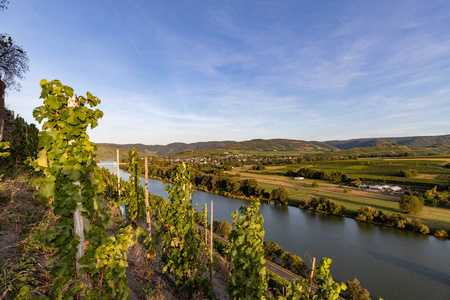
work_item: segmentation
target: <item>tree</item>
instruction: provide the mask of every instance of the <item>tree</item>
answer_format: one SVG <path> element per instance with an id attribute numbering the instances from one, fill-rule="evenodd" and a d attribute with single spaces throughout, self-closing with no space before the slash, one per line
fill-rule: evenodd
<path id="1" fill-rule="evenodd" d="M 283 251 L 282 247 L 280 246 L 276 243 L 272 241 L 264 241 L 264 257 L 268 260 L 273 261 L 282 255 Z"/>
<path id="2" fill-rule="evenodd" d="M 289 195 L 289 194 L 288 190 L 284 187 L 283 187 L 276 189 L 272 190 L 271 195 L 270 194 L 271 199 L 282 204 L 287 205 L 287 199 Z"/>
<path id="3" fill-rule="evenodd" d="M 6 34 L 0 34 L 0 81 L 3 81 L 6 86 L 6 89 L 11 88 L 20 89 L 20 85 L 16 81 L 16 79 L 23 79 L 24 74 L 29 70 L 28 63 L 28 58 L 26 53 L 21 46 L 16 45 L 12 38 Z M 3 105 L 4 108 L 4 102 Z"/>
<path id="4" fill-rule="evenodd" d="M 416 170 L 412 169 L 405 169 L 407 170 L 402 170 L 398 172 L 399 176 L 407 178 L 412 178 L 418 176 L 418 172 Z"/>
<path id="5" fill-rule="evenodd" d="M 354 278 L 354 279 L 346 281 L 347 289 L 344 293 L 343 293 L 347 300 L 370 300 L 370 293 L 365 289 L 360 286 L 360 283 L 358 279 Z"/>
<path id="6" fill-rule="evenodd" d="M 399 203 L 399 208 L 403 211 L 410 214 L 417 214 L 421 212 L 423 208 L 423 204 L 421 200 L 416 196 L 412 195 L 406 195 L 402 197 Z"/>
<path id="7" fill-rule="evenodd" d="M 306 275 L 308 268 L 305 262 L 298 256 L 294 254 L 287 251 L 284 251 L 282 255 L 281 254 L 280 264 L 282 267 L 287 269 L 298 275 Z"/>
<path id="8" fill-rule="evenodd" d="M 230 235 L 232 228 L 231 224 L 225 220 L 223 220 L 218 224 L 217 229 L 217 233 L 221 236 L 226 238 Z"/>

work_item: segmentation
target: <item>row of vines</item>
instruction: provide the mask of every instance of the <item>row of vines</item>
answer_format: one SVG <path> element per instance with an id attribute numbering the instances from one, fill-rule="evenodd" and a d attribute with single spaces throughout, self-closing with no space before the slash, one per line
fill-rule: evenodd
<path id="1" fill-rule="evenodd" d="M 154 260 L 158 251 L 163 265 L 163 272 L 172 275 L 174 289 L 180 298 L 190 299 L 195 295 L 210 299 L 215 299 L 211 282 L 207 277 L 208 266 L 213 258 L 207 249 L 207 244 L 198 225 L 198 220 L 203 226 L 207 224 L 206 207 L 199 215 L 192 203 L 193 190 L 191 184 L 192 169 L 188 165 L 180 164 L 172 172 L 172 185 L 166 187 L 169 194 L 169 200 L 150 195 L 149 204 L 144 201 L 145 192 L 140 185 L 140 158 L 136 148 L 129 151 L 128 170 L 131 175 L 128 182 L 121 181 L 119 190 L 116 177 L 104 169 L 99 169 L 95 161 L 95 144 L 90 142 L 86 131 L 88 127 L 95 128 L 103 114 L 100 110 L 94 109 L 101 101 L 88 92 L 85 96 L 76 95 L 73 89 L 56 81 L 41 81 L 43 105 L 36 108 L 33 113 L 36 120 L 43 123 L 43 130 L 39 134 L 39 153 L 33 163 L 35 170 L 45 175 L 33 182 L 41 191 L 59 221 L 53 229 L 48 229 L 46 235 L 49 243 L 58 250 L 47 264 L 52 266 L 51 273 L 54 279 L 51 293 L 55 299 L 127 299 L 131 296 L 126 274 L 128 249 L 139 241 L 144 244 L 150 260 Z M 264 236 L 263 217 L 259 211 L 259 204 L 257 201 L 248 206 L 242 206 L 238 212 L 233 213 L 233 228 L 224 251 L 231 261 L 229 280 L 229 291 L 234 299 L 261 299 L 270 298 L 267 292 L 269 276 L 265 265 L 263 240 Z M 336 299 L 345 286 L 334 282 L 329 271 L 330 259 L 323 258 L 315 271 L 316 291 L 309 291 L 304 282 L 294 282 L 287 287 L 285 295 L 281 299 Z M 136 224 L 145 217 L 148 207 L 151 215 L 156 224 L 152 232 L 145 231 Z M 110 228 L 114 221 L 119 222 L 121 229 L 115 232 Z M 122 205 L 127 209 L 121 211 Z"/>

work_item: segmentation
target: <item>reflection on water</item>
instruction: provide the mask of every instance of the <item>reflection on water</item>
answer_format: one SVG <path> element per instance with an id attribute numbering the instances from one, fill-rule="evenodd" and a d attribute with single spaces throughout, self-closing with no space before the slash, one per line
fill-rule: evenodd
<path id="1" fill-rule="evenodd" d="M 264 217 L 265 240 L 271 240 L 282 246 L 284 250 L 292 252 L 309 262 L 308 253 L 318 259 L 325 257 L 332 258 L 331 272 L 335 281 L 345 281 L 356 277 L 364 288 L 368 289 L 373 300 L 382 297 L 386 300 L 393 299 L 450 299 L 450 241 L 437 239 L 433 237 L 357 221 L 352 219 L 326 215 L 319 213 L 304 211 L 295 207 L 286 207 L 263 203 L 260 210 Z M 214 219 L 232 222 L 231 213 L 236 210 L 242 205 L 249 205 L 246 201 L 228 198 L 213 194 L 197 191 L 193 200 L 194 205 L 198 203 L 201 210 L 203 202 L 210 206 L 210 201 L 214 200 Z M 149 189 L 152 194 L 168 197 L 163 187 L 159 181 L 149 180 Z M 109 168 L 114 169 L 111 164 Z"/>

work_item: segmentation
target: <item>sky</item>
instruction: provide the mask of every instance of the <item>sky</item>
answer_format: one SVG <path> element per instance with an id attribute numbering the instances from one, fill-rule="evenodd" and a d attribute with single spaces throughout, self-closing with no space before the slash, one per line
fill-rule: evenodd
<path id="1" fill-rule="evenodd" d="M 192 142 L 281 138 L 312 141 L 341 140 L 359 138 L 450 134 L 450 1 L 396 0 L 277 1 L 117 0 L 75 1 L 27 0 L 11 0 L 7 10 L 0 13 L 0 33 L 7 33 L 28 53 L 30 70 L 25 75 L 20 91 L 7 90 L 6 107 L 33 123 L 32 110 L 41 105 L 39 81 L 58 79 L 81 96 L 89 92 L 103 100 L 98 107 L 104 114 L 97 127 L 89 132 L 92 141 L 99 143 L 136 143 L 165 145 L 174 142 Z"/>

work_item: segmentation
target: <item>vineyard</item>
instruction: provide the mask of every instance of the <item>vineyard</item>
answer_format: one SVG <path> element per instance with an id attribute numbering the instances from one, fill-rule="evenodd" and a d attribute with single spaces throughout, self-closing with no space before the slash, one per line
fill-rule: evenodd
<path id="1" fill-rule="evenodd" d="M 290 170 L 296 170 L 306 167 L 328 172 L 343 172 L 352 180 L 359 179 L 367 184 L 376 183 L 384 183 L 395 184 L 420 189 L 428 189 L 438 185 L 441 190 L 446 190 L 450 184 L 450 169 L 444 167 L 448 162 L 444 159 L 424 159 L 361 159 L 355 160 L 317 161 L 313 163 L 306 163 L 293 165 L 289 165 L 283 168 L 279 168 L 272 170 L 266 170 L 261 173 L 283 175 Z M 407 178 L 399 174 L 406 170 L 414 170 L 418 173 L 418 177 Z"/>
<path id="2" fill-rule="evenodd" d="M 85 96 L 76 95 L 72 89 L 56 80 L 48 82 L 44 79 L 41 83 L 43 104 L 32 112 L 38 122 L 43 122 L 43 131 L 39 133 L 39 151 L 32 163 L 35 176 L 31 183 L 39 192 L 33 197 L 47 206 L 39 211 L 40 216 L 28 225 L 30 233 L 22 244 L 24 253 L 18 262 L 0 256 L 0 262 L 4 271 L 0 284 L 0 299 L 12 298 L 27 299 L 129 299 L 132 294 L 128 275 L 130 267 L 128 263 L 131 249 L 138 245 L 146 252 L 145 259 L 139 267 L 147 274 L 154 272 L 156 264 L 162 266 L 160 275 L 176 299 L 216 299 L 212 278 L 217 260 L 221 259 L 219 253 L 214 253 L 212 243 L 208 242 L 206 229 L 202 231 L 200 226 L 208 227 L 206 206 L 199 215 L 192 204 L 191 167 L 180 163 L 171 172 L 173 185 L 167 187 L 169 199 L 153 196 L 140 186 L 140 157 L 137 149 L 130 149 L 127 164 L 130 177 L 126 182 L 96 165 L 94 152 L 96 148 L 85 132 L 88 127 L 95 128 L 104 113 L 95 108 L 101 101 L 88 92 Z M 233 299 L 260 299 L 277 297 L 277 293 L 268 292 L 269 273 L 265 265 L 263 241 L 264 236 L 263 217 L 259 211 L 259 202 L 254 202 L 232 214 L 234 220 L 228 243 L 221 248 L 221 253 L 227 260 L 225 270 L 230 293 Z M 336 299 L 347 286 L 334 282 L 329 271 L 330 259 L 323 258 L 317 268 L 307 269 L 306 273 L 311 275 L 311 281 L 296 282 L 288 285 L 278 299 Z M 146 290 L 141 294 L 146 299 L 163 298 L 160 285 L 144 284 Z M 18 206 L 11 191 L 11 199 L 1 198 L 5 205 L 2 216 L 9 216 Z M 45 255 L 45 267 L 32 257 Z M 12 226 L 15 218 L 0 222 L 1 226 Z M 23 222 L 29 222 L 28 217 L 19 213 L 20 209 L 16 211 Z M 8 145 L 2 143 L 2 153 L 8 150 Z M 311 290 L 310 282 L 316 282 L 317 288 Z M 31 279 L 37 271 L 39 280 Z M 272 276 L 270 280 L 283 281 Z M 210 235 L 212 241 L 212 225 Z"/>

